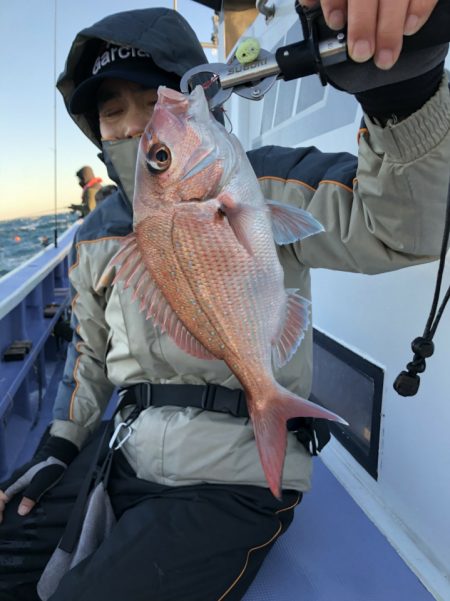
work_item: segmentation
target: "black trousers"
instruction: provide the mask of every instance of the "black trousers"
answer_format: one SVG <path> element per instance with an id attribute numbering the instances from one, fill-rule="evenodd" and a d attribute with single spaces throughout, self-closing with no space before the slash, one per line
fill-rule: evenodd
<path id="1" fill-rule="evenodd" d="M 118 521 L 111 534 L 95 552 L 65 575 L 51 601 L 122 601 L 128 599 L 135 601 L 236 601 L 242 598 L 272 545 L 291 523 L 294 509 L 302 496 L 298 492 L 284 491 L 282 501 L 276 500 L 268 489 L 256 487 L 206 484 L 180 487 L 167 487 L 137 478 L 121 452 L 116 451 L 109 484 L 109 491 L 115 514 Z M 96 440 L 85 448 L 71 465 L 62 481 L 44 496 L 38 506 L 26 517 L 17 516 L 20 494 L 7 505 L 3 522 L 0 526 L 0 601 L 37 601 L 36 584 L 47 562 L 60 539 L 78 491 L 91 463 Z"/>

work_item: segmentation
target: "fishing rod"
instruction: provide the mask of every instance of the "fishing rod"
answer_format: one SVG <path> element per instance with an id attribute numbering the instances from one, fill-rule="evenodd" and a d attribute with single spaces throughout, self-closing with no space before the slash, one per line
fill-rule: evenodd
<path id="1" fill-rule="evenodd" d="M 220 63 L 200 65 L 186 72 L 181 81 L 180 88 L 183 93 L 189 93 L 198 84 L 202 85 L 211 110 L 220 108 L 230 97 L 232 93 L 251 100 L 261 100 L 278 79 L 288 81 L 312 75 L 319 75 L 322 86 L 328 83 L 327 67 L 351 62 L 355 68 L 365 69 L 364 65 L 353 62 L 348 53 L 346 28 L 339 31 L 332 30 L 326 25 L 321 8 L 303 9 L 297 0 L 294 7 L 301 21 L 304 40 L 281 47 L 272 53 L 260 48 L 257 40 L 247 40 L 237 48 L 233 58 L 228 64 Z M 434 354 L 433 338 L 450 297 L 450 285 L 438 309 L 446 257 L 450 236 L 450 182 L 449 184 L 444 230 L 438 270 L 432 304 L 423 334 L 412 341 L 413 358 L 395 380 L 393 386 L 397 393 L 403 396 L 415 396 L 420 386 L 420 374 L 426 370 L 426 360 Z M 404 36 L 401 54 L 433 47 L 450 42 L 450 0 L 439 0 L 428 20 L 417 33 L 411 36 Z M 266 7 L 266 1 L 258 0 L 265 10 L 266 20 L 273 18 L 274 7 Z"/>
<path id="2" fill-rule="evenodd" d="M 56 85 L 54 85 L 53 92 L 53 113 L 54 121 L 53 125 L 54 145 L 54 245 L 56 249 L 58 246 L 58 231 L 57 208 L 57 198 L 58 200 L 57 192 L 58 180 L 57 173 L 58 175 L 57 152 L 57 92 Z M 53 71 L 54 82 L 57 81 L 57 26 L 57 0 L 54 0 L 54 37 L 53 44 L 54 42 Z"/>

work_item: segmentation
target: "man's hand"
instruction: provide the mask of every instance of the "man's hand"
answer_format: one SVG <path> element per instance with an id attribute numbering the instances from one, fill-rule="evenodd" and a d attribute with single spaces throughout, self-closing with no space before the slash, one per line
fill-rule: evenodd
<path id="1" fill-rule="evenodd" d="M 0 490 L 0 524 L 3 519 L 3 515 L 6 505 L 17 493 L 22 492 L 23 496 L 18 508 L 18 514 L 24 516 L 29 513 L 44 494 L 61 480 L 68 466 L 78 453 L 78 448 L 68 440 L 59 437 L 51 436 L 32 460 L 17 470 L 3 486 L 4 490 Z"/>
<path id="2" fill-rule="evenodd" d="M 390 69 L 396 62 L 401 52 L 403 35 L 413 35 L 425 24 L 439 0 L 320 0 L 325 19 L 329 27 L 333 29 L 342 29 L 347 22 L 348 28 L 348 48 L 350 57 L 357 62 L 365 62 L 373 57 L 376 65 L 381 69 Z M 319 5 L 318 0 L 299 0 L 302 6 L 310 8 Z"/>

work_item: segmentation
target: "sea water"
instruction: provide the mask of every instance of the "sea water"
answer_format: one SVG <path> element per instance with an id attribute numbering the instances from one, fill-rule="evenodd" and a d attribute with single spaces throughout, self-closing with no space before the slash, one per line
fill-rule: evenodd
<path id="1" fill-rule="evenodd" d="M 43 249 L 46 245 L 54 243 L 54 238 L 55 222 L 58 235 L 59 236 L 73 224 L 77 219 L 77 214 L 68 213 L 58 213 L 55 220 L 55 214 L 44 215 L 37 217 L 27 217 L 14 219 L 10 220 L 0 221 L 0 277 L 19 266 L 25 261 Z"/>

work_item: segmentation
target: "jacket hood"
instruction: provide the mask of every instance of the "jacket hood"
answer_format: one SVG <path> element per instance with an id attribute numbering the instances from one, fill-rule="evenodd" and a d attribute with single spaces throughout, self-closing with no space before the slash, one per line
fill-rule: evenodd
<path id="1" fill-rule="evenodd" d="M 64 70 L 58 78 L 57 87 L 62 95 L 69 114 L 81 130 L 101 149 L 101 143 L 97 125 L 88 115 L 72 115 L 69 109 L 70 99 L 76 87 L 90 74 L 93 63 L 103 42 L 134 47 L 149 53 L 157 66 L 166 71 L 182 77 L 187 70 L 199 64 L 207 63 L 207 58 L 194 32 L 186 20 L 175 10 L 164 8 L 150 8 L 116 13 L 105 18 L 78 33 L 70 49 Z"/>

